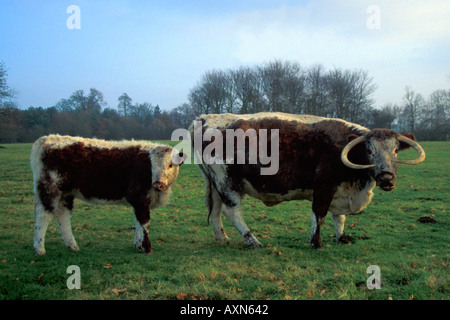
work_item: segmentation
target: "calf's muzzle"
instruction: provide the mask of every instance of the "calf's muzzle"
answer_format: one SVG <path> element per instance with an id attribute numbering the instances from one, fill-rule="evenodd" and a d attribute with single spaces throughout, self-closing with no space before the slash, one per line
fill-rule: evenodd
<path id="1" fill-rule="evenodd" d="M 152 184 L 153 188 L 157 191 L 163 191 L 167 190 L 167 185 L 165 183 L 158 181 L 157 181 Z"/>

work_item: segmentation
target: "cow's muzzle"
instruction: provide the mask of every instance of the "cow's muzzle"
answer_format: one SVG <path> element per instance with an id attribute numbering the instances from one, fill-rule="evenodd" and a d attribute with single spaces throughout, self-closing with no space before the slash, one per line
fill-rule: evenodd
<path id="1" fill-rule="evenodd" d="M 377 186 L 379 186 L 382 190 L 387 191 L 391 191 L 395 188 L 396 184 L 395 179 L 395 175 L 389 172 L 383 172 L 378 175 L 377 174 L 376 180 Z"/>
<path id="2" fill-rule="evenodd" d="M 158 181 L 157 181 L 152 184 L 153 188 L 157 191 L 166 191 L 167 189 L 167 185 L 165 183 Z"/>

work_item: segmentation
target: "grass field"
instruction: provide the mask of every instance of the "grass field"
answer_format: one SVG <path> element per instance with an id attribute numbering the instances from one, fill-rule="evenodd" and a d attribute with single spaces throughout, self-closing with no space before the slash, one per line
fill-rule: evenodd
<path id="1" fill-rule="evenodd" d="M 362 214 L 347 217 L 346 232 L 354 239 L 351 245 L 335 244 L 334 227 L 330 214 L 326 219 L 322 234 L 324 250 L 314 250 L 309 247 L 310 225 L 310 201 L 291 201 L 270 208 L 250 197 L 245 200 L 243 210 L 246 222 L 265 247 L 258 249 L 244 249 L 241 237 L 224 217 L 224 225 L 231 240 L 230 245 L 222 246 L 215 242 L 211 225 L 207 225 L 207 212 L 203 203 L 204 196 L 203 181 L 195 165 L 183 165 L 170 202 L 166 207 L 152 211 L 150 237 L 154 253 L 150 256 L 137 252 L 133 245 L 134 225 L 132 209 L 126 206 L 96 206 L 76 200 L 72 220 L 72 228 L 81 251 L 75 254 L 66 248 L 54 221 L 50 225 L 46 236 L 46 256 L 36 257 L 32 246 L 34 225 L 32 179 L 29 163 L 30 144 L 0 145 L 0 299 L 255 299 L 262 300 L 329 299 L 450 299 L 448 266 L 449 262 L 450 142 L 423 142 L 427 156 L 425 163 L 415 166 L 400 166 L 396 190 L 388 194 L 376 188 L 374 200 Z M 81 290 L 69 290 L 65 283 L 70 275 L 66 271 L 70 265 L 78 265 L 81 271 Z M 371 274 L 365 273 L 370 264 L 380 267 L 381 289 L 368 290 L 366 282 Z M 437 223 L 420 223 L 418 218 L 431 217 Z M 414 152 L 407 151 L 402 156 L 414 158 Z"/>

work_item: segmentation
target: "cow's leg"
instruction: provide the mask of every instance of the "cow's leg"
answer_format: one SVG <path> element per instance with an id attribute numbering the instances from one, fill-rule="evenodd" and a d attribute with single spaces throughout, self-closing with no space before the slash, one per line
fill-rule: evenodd
<path id="1" fill-rule="evenodd" d="M 142 251 L 146 253 L 152 253 L 151 245 L 148 234 L 149 230 L 150 222 L 150 203 L 147 197 L 143 195 L 143 197 L 129 201 L 132 206 L 133 206 L 135 215 L 135 223 L 136 227 L 135 232 L 134 243 L 137 250 Z"/>
<path id="2" fill-rule="evenodd" d="M 323 224 L 336 189 L 332 186 L 328 186 L 324 184 L 316 187 L 313 193 L 313 197 L 311 217 L 312 228 L 311 232 L 310 243 L 311 247 L 318 249 L 323 248 L 322 246 L 320 233 L 321 225 Z"/>
<path id="3" fill-rule="evenodd" d="M 325 219 L 325 216 L 320 216 L 315 213 L 313 209 L 311 212 L 311 232 L 310 243 L 311 247 L 318 249 L 319 249 L 323 248 L 321 242 L 320 229 Z"/>
<path id="4" fill-rule="evenodd" d="M 60 232 L 67 247 L 76 252 L 80 250 L 73 235 L 70 221 L 73 204 L 74 197 L 70 195 L 67 195 L 62 197 L 58 204 L 57 204 L 55 212 L 55 216 Z"/>
<path id="5" fill-rule="evenodd" d="M 246 247 L 253 248 L 262 247 L 262 244 L 254 236 L 246 224 L 242 216 L 241 208 L 240 206 L 241 200 L 240 195 L 236 194 L 231 197 L 234 199 L 223 203 L 222 208 L 224 213 L 233 225 L 238 231 L 244 239 L 244 246 Z"/>
<path id="6" fill-rule="evenodd" d="M 142 243 L 143 235 L 141 224 L 139 222 L 136 218 L 136 216 L 134 217 L 135 225 L 135 229 L 134 244 L 137 250 L 139 251 L 143 251 L 142 247 Z"/>
<path id="7" fill-rule="evenodd" d="M 346 215 L 342 214 L 341 215 L 335 214 L 333 214 L 333 218 L 335 226 L 336 236 L 336 242 L 341 243 L 347 244 L 349 243 L 348 239 L 345 234 L 344 229 L 346 219 Z"/>
<path id="8" fill-rule="evenodd" d="M 39 199 L 35 199 L 35 204 L 34 208 L 35 216 L 34 239 L 33 245 L 36 255 L 40 256 L 46 254 L 45 247 L 45 237 L 47 228 L 49 223 L 53 217 L 53 213 L 46 211 Z"/>
<path id="9" fill-rule="evenodd" d="M 212 203 L 209 204 L 210 216 L 210 220 L 214 230 L 215 238 L 220 244 L 228 243 L 229 239 L 224 230 L 221 215 L 222 201 L 216 189 L 211 185 L 211 195 L 210 195 Z"/>

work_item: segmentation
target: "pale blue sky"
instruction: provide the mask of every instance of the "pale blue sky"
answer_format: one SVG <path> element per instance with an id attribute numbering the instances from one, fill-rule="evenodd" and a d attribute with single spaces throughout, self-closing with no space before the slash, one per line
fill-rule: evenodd
<path id="1" fill-rule="evenodd" d="M 435 89 L 448 89 L 450 85 L 450 2 L 446 0 L 407 0 L 317 1 L 245 0 L 152 1 L 60 0 L 46 1 L 0 0 L 0 59 L 8 68 L 10 86 L 18 91 L 17 100 L 20 107 L 38 106 L 49 107 L 79 89 L 87 91 L 92 87 L 102 91 L 109 106 L 116 107 L 118 98 L 124 91 L 136 102 L 150 102 L 168 110 L 187 101 L 187 94 L 205 71 L 259 64 L 276 59 L 296 61 L 306 68 L 318 63 L 329 69 L 336 67 L 367 70 L 379 87 L 374 95 L 378 107 L 388 102 L 400 103 L 406 85 L 427 97 Z M 71 4 L 79 6 L 81 13 L 81 30 L 68 30 L 66 22 L 70 15 L 66 11 Z M 380 28 L 372 30 L 366 26 L 371 14 L 367 9 L 374 4 L 380 9 Z"/>

